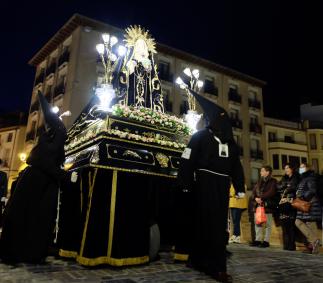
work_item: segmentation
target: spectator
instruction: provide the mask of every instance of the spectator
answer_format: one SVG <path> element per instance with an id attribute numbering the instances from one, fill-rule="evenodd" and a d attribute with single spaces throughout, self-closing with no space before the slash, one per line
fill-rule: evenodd
<path id="1" fill-rule="evenodd" d="M 0 226 L 2 226 L 2 212 L 5 205 L 7 194 L 7 185 L 8 181 L 7 179 L 7 175 L 4 171 L 0 171 Z M 3 163 L 1 159 L 0 158 L 0 167 Z"/>
<path id="2" fill-rule="evenodd" d="M 252 246 L 256 246 L 260 247 L 265 248 L 270 246 L 269 241 L 270 243 L 271 229 L 273 217 L 272 214 L 275 207 L 274 200 L 277 188 L 276 187 L 277 183 L 276 179 L 272 177 L 272 168 L 269 166 L 262 166 L 260 173 L 260 178 L 253 190 L 254 208 L 254 213 L 257 207 L 262 205 L 264 206 L 267 220 L 265 223 L 259 225 L 255 224 L 256 239 Z M 265 230 L 265 235 L 263 238 L 263 230 Z"/>
<path id="3" fill-rule="evenodd" d="M 295 199 L 297 187 L 300 179 L 298 172 L 295 172 L 295 167 L 288 163 L 284 166 L 285 174 L 280 181 L 277 186 L 278 191 L 281 197 L 279 205 L 279 218 L 281 223 L 283 235 L 283 249 L 286 250 L 291 250 L 291 251 L 296 249 L 295 240 L 295 225 L 296 211 L 291 205 L 291 200 Z"/>
<path id="4" fill-rule="evenodd" d="M 247 209 L 247 199 L 245 194 L 241 195 L 241 197 L 240 198 L 237 194 L 236 196 L 235 190 L 232 184 L 231 183 L 230 192 L 229 206 L 231 214 L 231 218 L 233 225 L 233 233 L 229 240 L 229 243 L 240 243 L 241 241 L 241 237 L 240 239 L 241 233 L 240 224 L 242 212 Z"/>
<path id="5" fill-rule="evenodd" d="M 302 252 L 313 254 L 319 253 L 320 241 L 317 236 L 317 226 L 316 222 L 321 220 L 321 209 L 318 197 L 317 196 L 317 185 L 315 173 L 311 170 L 309 165 L 305 163 L 302 163 L 299 168 L 299 172 L 301 175 L 301 180 L 297 188 L 296 197 L 300 198 L 303 200 L 311 202 L 311 207 L 308 213 L 300 211 L 297 211 L 297 214 L 295 223 L 297 227 L 307 239 L 306 249 Z"/>

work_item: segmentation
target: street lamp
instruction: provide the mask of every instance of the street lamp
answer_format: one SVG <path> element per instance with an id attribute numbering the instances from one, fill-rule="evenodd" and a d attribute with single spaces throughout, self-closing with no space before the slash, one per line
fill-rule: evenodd
<path id="1" fill-rule="evenodd" d="M 111 105 L 110 107 L 111 102 L 116 95 L 112 85 L 113 73 L 116 67 L 117 63 L 119 57 L 125 56 L 127 50 L 124 46 L 120 45 L 116 47 L 115 46 L 118 42 L 118 37 L 105 33 L 102 36 L 103 43 L 97 44 L 96 47 L 98 53 L 99 53 L 104 70 L 104 77 L 103 82 L 100 87 L 96 88 L 95 94 L 99 97 L 100 103 L 99 108 L 104 111 L 111 111 Z M 114 50 L 118 51 L 115 53 L 112 51 Z"/>
<path id="2" fill-rule="evenodd" d="M 201 118 L 202 115 L 197 113 L 196 110 L 196 101 L 193 95 L 191 94 L 191 90 L 198 92 L 200 91 L 204 84 L 203 81 L 199 80 L 199 70 L 197 69 L 191 70 L 190 68 L 186 67 L 183 71 L 183 72 L 185 76 L 185 82 L 180 76 L 176 79 L 175 83 L 179 85 L 180 88 L 185 90 L 188 99 L 189 109 L 187 113 L 188 114 L 184 114 L 184 118 L 190 127 L 193 133 L 197 131 L 197 124 Z"/>

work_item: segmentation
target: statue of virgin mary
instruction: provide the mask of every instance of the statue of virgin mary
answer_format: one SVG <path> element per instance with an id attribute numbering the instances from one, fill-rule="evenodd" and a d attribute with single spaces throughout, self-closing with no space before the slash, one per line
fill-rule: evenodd
<path id="1" fill-rule="evenodd" d="M 119 64 L 118 72 L 115 74 L 114 87 L 116 90 L 118 98 L 118 103 L 126 105 L 132 105 L 136 107 L 144 107 L 149 108 L 155 111 L 159 111 L 164 112 L 163 99 L 161 91 L 161 85 L 157 71 L 157 66 L 154 61 L 154 54 L 157 53 L 155 40 L 149 35 L 149 33 L 139 26 L 131 26 L 124 31 L 126 31 L 124 40 L 127 48 L 127 54 Z"/>

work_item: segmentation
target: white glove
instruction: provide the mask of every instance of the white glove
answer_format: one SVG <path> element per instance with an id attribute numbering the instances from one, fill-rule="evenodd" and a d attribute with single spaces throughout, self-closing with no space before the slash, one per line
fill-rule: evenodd
<path id="1" fill-rule="evenodd" d="M 240 199 L 245 197 L 245 193 L 241 192 L 239 192 L 236 196 L 236 198 Z"/>
<path id="2" fill-rule="evenodd" d="M 78 178 L 78 173 L 75 171 L 73 171 L 71 175 L 71 182 L 76 183 Z"/>

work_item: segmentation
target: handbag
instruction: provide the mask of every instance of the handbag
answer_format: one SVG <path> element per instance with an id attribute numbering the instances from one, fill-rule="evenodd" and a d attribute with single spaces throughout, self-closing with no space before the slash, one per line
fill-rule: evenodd
<path id="1" fill-rule="evenodd" d="M 267 219 L 264 206 L 259 206 L 256 208 L 255 217 L 255 223 L 258 225 L 260 225 L 267 222 Z"/>
<path id="2" fill-rule="evenodd" d="M 308 213 L 311 207 L 311 202 L 303 200 L 299 198 L 295 198 L 292 202 L 291 204 L 293 208 L 297 209 L 299 211 L 303 212 Z"/>

